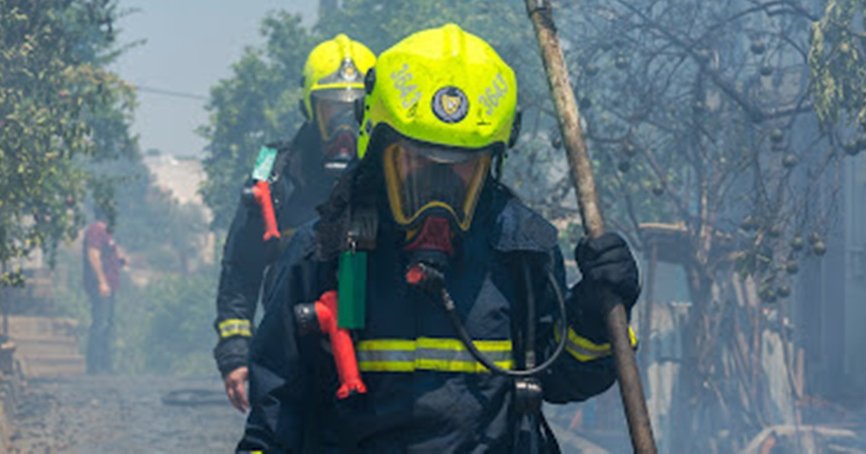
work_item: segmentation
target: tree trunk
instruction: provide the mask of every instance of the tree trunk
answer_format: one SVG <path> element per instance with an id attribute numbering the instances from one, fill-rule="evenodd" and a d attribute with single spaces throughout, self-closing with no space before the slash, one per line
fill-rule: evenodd
<path id="1" fill-rule="evenodd" d="M 674 452 L 734 452 L 742 449 L 755 434 L 768 425 L 797 424 L 798 418 L 794 403 L 795 395 L 789 360 L 786 353 L 788 346 L 780 324 L 768 320 L 768 315 L 773 309 L 760 302 L 754 281 L 749 277 L 744 278 L 729 268 L 719 272 L 713 280 L 701 275 L 695 266 L 688 273 L 692 303 L 683 331 L 683 357 L 674 395 L 674 427 L 672 444 Z"/>

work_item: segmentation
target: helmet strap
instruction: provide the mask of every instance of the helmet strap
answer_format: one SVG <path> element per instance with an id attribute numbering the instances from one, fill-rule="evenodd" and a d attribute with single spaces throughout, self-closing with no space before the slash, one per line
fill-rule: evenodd
<path id="1" fill-rule="evenodd" d="M 495 181 L 500 181 L 502 176 L 502 171 L 504 162 L 507 157 L 507 151 L 502 151 L 501 153 L 497 153 L 494 157 L 493 172 L 493 176 Z"/>
<path id="2" fill-rule="evenodd" d="M 305 120 L 309 121 L 310 120 L 310 116 L 306 108 L 305 102 L 302 98 L 300 101 L 299 99 L 299 109 L 305 119 Z"/>

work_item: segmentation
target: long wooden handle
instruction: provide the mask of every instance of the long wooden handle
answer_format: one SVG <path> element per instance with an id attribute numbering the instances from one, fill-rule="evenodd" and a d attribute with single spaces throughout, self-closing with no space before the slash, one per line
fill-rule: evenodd
<path id="1" fill-rule="evenodd" d="M 591 164 L 580 124 L 580 119 L 549 6 L 546 0 L 525 0 L 527 11 L 535 30 L 554 103 L 573 182 L 576 192 L 584 229 L 588 236 L 595 238 L 604 233 L 604 221 L 600 208 Z M 607 331 L 612 344 L 621 395 L 634 450 L 638 453 L 657 453 L 639 374 L 628 334 L 627 317 L 621 300 L 611 292 L 604 292 L 606 307 L 612 307 L 607 317 Z"/>

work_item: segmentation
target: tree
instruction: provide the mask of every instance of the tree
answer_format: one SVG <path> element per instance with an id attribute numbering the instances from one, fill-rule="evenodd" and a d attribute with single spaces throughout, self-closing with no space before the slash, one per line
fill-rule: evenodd
<path id="1" fill-rule="evenodd" d="M 123 249 L 135 256 L 135 268 L 154 270 L 161 274 L 188 274 L 194 266 L 197 259 L 201 257 L 208 229 L 204 211 L 201 206 L 192 203 L 182 204 L 168 191 L 157 187 L 155 178 L 136 149 L 133 153 L 117 159 L 103 160 L 88 167 L 92 175 L 91 191 L 99 201 L 94 203 L 103 206 L 111 206 L 110 210 L 117 219 L 114 236 Z"/>
<path id="2" fill-rule="evenodd" d="M 248 176 L 259 148 L 269 142 L 290 139 L 303 120 L 299 105 L 301 99 L 300 76 L 305 59 L 314 42 L 310 33 L 302 26 L 300 17 L 279 11 L 264 19 L 260 30 L 267 40 L 264 49 L 248 48 L 240 60 L 233 65 L 233 75 L 212 87 L 207 109 L 212 112 L 209 124 L 201 128 L 201 133 L 209 141 L 204 162 L 207 179 L 201 190 L 205 202 L 213 213 L 212 226 L 222 229 L 228 228 L 238 202 L 241 186 Z"/>
<path id="3" fill-rule="evenodd" d="M 674 403 L 673 452 L 741 449 L 751 436 L 767 424 L 797 421 L 787 352 L 790 309 L 785 303 L 792 292 L 792 276 L 805 256 L 821 256 L 827 250 L 823 238 L 831 218 L 841 145 L 829 131 L 834 119 L 813 106 L 808 58 L 809 24 L 818 17 L 805 1 L 752 2 L 735 0 L 711 3 L 688 0 L 607 1 L 583 0 L 577 13 L 556 16 L 566 41 L 573 45 L 568 56 L 588 127 L 587 134 L 599 174 L 602 200 L 616 229 L 626 233 L 638 249 L 684 268 L 692 304 L 683 327 L 683 355 Z M 782 346 L 782 366 L 767 370 L 772 346 Z"/>
<path id="4" fill-rule="evenodd" d="M 823 126 L 834 133 L 836 139 L 842 142 L 845 152 L 853 156 L 866 149 L 866 60 L 866 32 L 862 23 L 858 28 L 856 17 L 866 22 L 866 3 L 862 0 L 830 0 L 825 5 L 823 17 L 812 25 L 812 40 L 809 52 L 809 62 L 814 82 L 813 97 L 816 111 Z M 849 129 L 840 131 L 835 127 L 841 123 Z"/>
<path id="5" fill-rule="evenodd" d="M 139 373 L 145 366 L 164 371 L 191 370 L 186 360 L 194 357 L 199 371 L 213 368 L 209 363 L 210 316 L 198 317 L 212 309 L 215 273 L 211 268 L 195 269 L 206 232 L 205 216 L 199 206 L 183 205 L 155 186 L 130 129 L 135 91 L 106 68 L 120 52 L 113 26 L 120 15 L 114 0 L 50 0 L 46 1 L 0 0 L 0 266 L 0 286 L 23 284 L 23 261 L 40 248 L 53 263 L 56 249 L 61 248 L 59 270 L 50 280 L 52 299 L 40 297 L 38 307 L 16 294 L 14 310 L 72 314 L 87 321 L 88 305 L 81 289 L 82 267 L 81 250 L 60 247 L 64 240 L 76 238 L 87 216 L 84 206 L 99 206 L 108 214 L 118 242 L 133 258 L 132 271 L 151 280 L 151 285 L 139 289 L 127 278 L 118 297 L 118 341 L 122 367 Z M 170 341 L 186 342 L 166 350 L 167 326 L 174 330 Z"/>
<path id="6" fill-rule="evenodd" d="M 34 250 L 41 249 L 51 258 L 61 240 L 75 236 L 83 220 L 80 208 L 90 177 L 82 164 L 84 160 L 112 155 L 119 151 L 106 147 L 108 137 L 94 135 L 93 125 L 110 120 L 127 124 L 133 103 L 132 89 L 105 67 L 115 56 L 113 25 L 117 17 L 116 4 L 111 0 L 51 0 L 43 2 L 20 0 L 0 0 L 0 85 L 0 225 L 0 285 L 22 285 L 21 264 Z"/>

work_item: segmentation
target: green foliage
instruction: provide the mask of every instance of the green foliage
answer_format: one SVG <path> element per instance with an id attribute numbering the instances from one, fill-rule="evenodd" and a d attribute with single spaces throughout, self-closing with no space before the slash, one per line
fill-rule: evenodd
<path id="1" fill-rule="evenodd" d="M 533 37 L 530 23 L 527 19 L 521 2 L 505 2 L 493 0 L 459 0 L 400 2 L 390 2 L 386 0 L 348 0 L 341 2 L 341 8 L 328 11 L 319 19 L 316 28 L 322 37 L 328 37 L 342 32 L 368 45 L 374 52 L 379 53 L 410 34 L 423 29 L 440 26 L 449 22 L 453 22 L 489 41 L 505 58 L 510 57 L 518 58 L 521 51 L 533 50 L 529 54 L 534 55 L 535 42 L 527 39 Z"/>
<path id="2" fill-rule="evenodd" d="M 264 49 L 248 48 L 240 60 L 232 66 L 232 76 L 220 82 L 212 88 L 208 108 L 211 112 L 210 121 L 200 132 L 209 141 L 204 162 L 207 179 L 200 190 L 205 202 L 214 214 L 212 225 L 221 228 L 227 228 L 236 207 L 242 182 L 247 178 L 259 148 L 267 142 L 290 139 L 304 119 L 298 107 L 302 96 L 299 81 L 306 56 L 315 42 L 309 32 L 303 28 L 299 17 L 279 11 L 262 22 L 261 32 L 266 38 Z"/>
<path id="3" fill-rule="evenodd" d="M 124 158 L 102 161 L 88 168 L 94 176 L 94 186 L 100 190 L 92 190 L 95 205 L 111 207 L 109 214 L 117 217 L 115 237 L 119 245 L 135 257 L 137 267 L 156 270 L 162 273 L 188 273 L 193 267 L 195 258 L 200 256 L 207 225 L 204 213 L 200 206 L 179 203 L 169 192 L 156 187 L 154 177 L 139 155 L 135 154 Z M 100 197 L 101 192 L 110 194 Z"/>
<path id="4" fill-rule="evenodd" d="M 214 266 L 202 266 L 198 263 L 208 230 L 204 214 L 199 206 L 180 203 L 167 192 L 155 186 L 155 179 L 139 157 L 106 161 L 93 168 L 93 173 L 123 184 L 114 185 L 118 221 L 115 234 L 116 242 L 130 255 L 131 263 L 123 274 L 126 278 L 117 298 L 117 370 L 129 373 L 151 372 L 204 373 L 214 370 L 210 352 L 214 336 L 210 323 L 213 318 L 216 284 L 216 270 Z M 129 278 L 134 275 L 146 279 L 145 285 L 136 284 Z M 80 266 L 80 257 L 78 261 L 67 266 Z"/>
<path id="5" fill-rule="evenodd" d="M 127 327 L 139 330 L 126 341 L 135 340 L 119 346 L 132 354 L 141 362 L 130 365 L 129 369 L 155 372 L 188 373 L 213 371 L 211 352 L 215 336 L 210 322 L 214 317 L 214 305 L 218 271 L 214 266 L 201 269 L 190 275 L 176 275 L 166 276 L 134 294 L 124 297 L 129 315 L 140 313 L 144 316 L 127 320 Z M 144 310 L 132 307 L 132 305 L 144 305 Z"/>
<path id="6" fill-rule="evenodd" d="M 212 327 L 217 271 L 215 266 L 200 268 L 189 274 L 156 275 L 145 287 L 138 287 L 132 281 L 128 272 L 122 273 L 121 287 L 116 297 L 115 318 L 115 369 L 122 373 L 172 373 L 177 374 L 208 373 L 214 371 L 211 353 L 214 336 Z M 88 299 L 81 287 L 82 275 L 80 249 L 64 249 L 57 255 L 64 271 L 55 284 L 54 292 L 60 314 L 73 317 L 79 320 L 80 347 L 84 352 L 90 320 L 90 307 Z"/>
<path id="7" fill-rule="evenodd" d="M 862 132 L 866 134 L 866 31 L 866 0 L 829 0 L 826 4 L 823 17 L 812 25 L 812 39 L 809 51 L 809 63 L 813 81 L 813 100 L 816 112 L 825 127 L 832 126 L 843 112 L 848 120 L 856 120 Z"/>
<path id="8" fill-rule="evenodd" d="M 119 152 L 105 148 L 101 137 L 94 134 L 93 126 L 99 121 L 127 125 L 134 97 L 129 86 L 104 68 L 113 56 L 114 31 L 111 26 L 116 18 L 115 2 L 107 0 L 50 1 L 0 0 L 0 127 L 0 266 L 0 285 L 20 283 L 20 262 L 41 247 L 51 259 L 61 239 L 74 237 L 83 219 L 78 208 L 87 188 L 88 174 L 80 165 L 83 159 L 104 156 Z"/>
<path id="9" fill-rule="evenodd" d="M 116 297 L 116 367 L 119 372 L 132 373 L 150 372 L 203 373 L 213 370 L 210 354 L 213 332 L 210 326 L 216 286 L 214 266 L 203 267 L 198 263 L 207 230 L 204 214 L 198 206 L 181 204 L 168 193 L 155 186 L 153 176 L 138 155 L 103 161 L 87 167 L 102 189 L 94 192 L 95 199 L 103 192 L 112 194 L 108 199 L 116 211 L 115 240 L 130 257 L 130 263 L 121 273 L 121 287 Z M 82 252 L 79 244 L 60 249 L 57 279 L 53 282 L 54 306 L 60 313 L 80 319 L 82 349 L 90 321 L 89 303 L 82 287 Z"/>
<path id="10" fill-rule="evenodd" d="M 127 371 L 169 371 L 212 370 L 209 352 L 213 336 L 210 324 L 215 284 L 213 275 L 195 268 L 207 227 L 203 212 L 197 207 L 182 205 L 154 185 L 129 128 L 134 101 L 133 89 L 106 69 L 118 53 L 113 26 L 118 16 L 114 0 L 50 0 L 46 1 L 0 0 L 0 285 L 23 285 L 22 262 L 36 250 L 43 249 L 52 264 L 59 244 L 76 237 L 88 216 L 82 211 L 86 199 L 108 213 L 118 244 L 133 256 L 130 268 L 124 275 L 116 312 L 119 367 Z M 60 253 L 61 266 L 52 282 L 55 304 L 45 310 L 57 310 L 81 319 L 83 339 L 89 322 L 89 305 L 81 287 L 82 259 L 79 244 Z M 139 289 L 132 281 L 148 280 L 152 285 Z"/>

